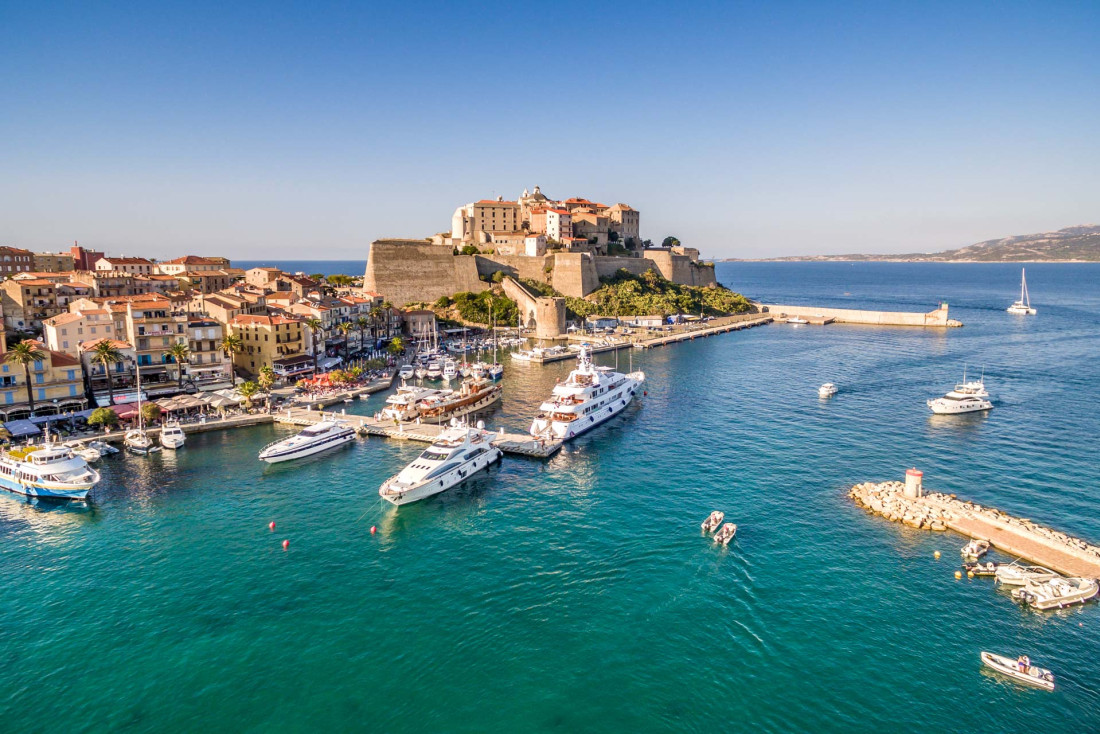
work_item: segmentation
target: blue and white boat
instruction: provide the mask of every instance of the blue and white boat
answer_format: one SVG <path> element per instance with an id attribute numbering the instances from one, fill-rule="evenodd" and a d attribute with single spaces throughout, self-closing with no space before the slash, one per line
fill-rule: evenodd
<path id="1" fill-rule="evenodd" d="M 345 422 L 327 419 L 306 428 L 295 436 L 268 444 L 259 452 L 259 458 L 268 463 L 278 463 L 303 458 L 344 445 L 353 441 L 356 435 L 354 429 Z"/>
<path id="2" fill-rule="evenodd" d="M 570 373 L 568 379 L 554 387 L 551 398 L 540 406 L 541 412 L 533 421 L 529 431 L 533 437 L 551 440 L 569 440 L 604 422 L 620 412 L 632 401 L 645 379 L 644 372 L 637 371 L 626 374 L 615 372 L 611 368 L 594 366 L 591 361 L 588 345 L 584 344 L 580 349 L 577 368 Z"/>
<path id="3" fill-rule="evenodd" d="M 82 458 L 74 454 L 72 449 L 65 446 L 46 443 L 41 445 L 15 449 L 0 454 L 0 487 L 11 492 L 31 497 L 76 500 L 86 500 L 90 491 L 100 480 L 100 475 Z"/>

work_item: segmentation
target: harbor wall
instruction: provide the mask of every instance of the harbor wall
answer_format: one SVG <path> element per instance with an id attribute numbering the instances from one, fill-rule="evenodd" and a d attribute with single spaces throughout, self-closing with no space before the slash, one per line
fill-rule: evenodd
<path id="1" fill-rule="evenodd" d="M 551 339 L 559 337 L 565 333 L 566 310 L 564 298 L 541 296 L 532 292 L 521 283 L 510 277 L 506 277 L 502 282 L 503 289 L 506 295 L 515 300 L 521 312 L 524 325 L 535 329 L 535 339 Z"/>
<path id="2" fill-rule="evenodd" d="M 770 304 L 760 304 L 761 308 L 766 310 L 774 317 L 779 318 L 796 316 L 809 319 L 833 319 L 839 323 L 891 326 L 938 327 L 948 327 L 948 303 L 943 303 L 936 310 L 926 313 L 882 311 L 827 308 L 812 306 L 801 306 Z"/>
<path id="3" fill-rule="evenodd" d="M 364 289 L 382 294 L 396 306 L 400 307 L 411 302 L 433 302 L 443 296 L 450 296 L 459 292 L 480 292 L 489 288 L 488 284 L 480 280 L 476 256 L 454 256 L 451 249 L 413 240 L 379 240 L 371 245 L 364 277 Z"/>

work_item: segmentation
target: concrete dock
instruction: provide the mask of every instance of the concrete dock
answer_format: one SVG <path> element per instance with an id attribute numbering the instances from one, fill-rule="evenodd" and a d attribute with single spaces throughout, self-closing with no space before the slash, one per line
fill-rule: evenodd
<path id="1" fill-rule="evenodd" d="M 757 304 L 760 309 L 775 317 L 777 321 L 784 321 L 790 317 L 798 317 L 817 324 L 836 323 L 887 326 L 933 327 L 937 328 L 962 327 L 962 322 L 948 318 L 948 304 L 942 302 L 938 309 L 925 313 L 915 312 L 882 311 L 859 309 L 846 309 L 809 306 L 773 304 Z"/>
<path id="2" fill-rule="evenodd" d="M 848 494 L 858 504 L 873 513 L 917 529 L 938 530 L 953 530 L 969 538 L 988 540 L 994 548 L 1001 552 L 1073 577 L 1100 578 L 1100 547 L 1025 519 L 1016 518 L 993 508 L 985 507 L 940 493 L 924 493 L 918 481 L 916 489 L 905 490 L 907 483 L 894 481 L 881 483 L 867 482 L 853 486 Z"/>
<path id="3" fill-rule="evenodd" d="M 751 328 L 772 322 L 773 316 L 765 314 L 753 319 L 744 320 L 707 327 L 687 330 L 667 335 L 638 341 L 633 345 L 637 348 L 648 349 L 663 346 L 674 343 L 694 340 L 698 338 L 704 338 L 714 335 Z"/>

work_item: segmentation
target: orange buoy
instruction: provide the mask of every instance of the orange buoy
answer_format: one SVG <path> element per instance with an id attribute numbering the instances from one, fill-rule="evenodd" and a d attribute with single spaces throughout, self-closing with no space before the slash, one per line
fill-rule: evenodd
<path id="1" fill-rule="evenodd" d="M 269 528 L 272 532 L 273 531 L 275 530 L 276 524 L 273 520 L 269 524 Z"/>
<path id="2" fill-rule="evenodd" d="M 372 533 L 370 534 L 375 534 L 377 530 L 376 526 L 371 526 L 370 532 Z"/>
<path id="3" fill-rule="evenodd" d="M 287 539 L 283 541 L 282 546 L 284 550 L 287 550 L 289 546 L 289 540 Z"/>

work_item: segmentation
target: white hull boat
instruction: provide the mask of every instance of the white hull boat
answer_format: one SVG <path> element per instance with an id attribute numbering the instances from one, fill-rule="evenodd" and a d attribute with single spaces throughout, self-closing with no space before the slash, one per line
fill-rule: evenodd
<path id="1" fill-rule="evenodd" d="M 111 445 L 104 441 L 98 440 L 93 440 L 86 444 L 88 448 L 92 448 L 99 452 L 101 456 L 119 453 L 119 449 Z"/>
<path id="2" fill-rule="evenodd" d="M 1006 309 L 1006 312 L 1017 315 L 1034 315 L 1037 313 L 1035 308 L 1031 307 L 1026 282 L 1026 270 L 1022 268 L 1021 279 L 1021 293 L 1020 298 Z"/>
<path id="3" fill-rule="evenodd" d="M 62 445 L 72 450 L 73 454 L 81 458 L 89 463 L 93 463 L 102 459 L 102 452 L 94 448 L 87 444 L 83 444 L 78 441 L 69 441 Z"/>
<path id="4" fill-rule="evenodd" d="M 990 548 L 990 544 L 988 540 L 980 539 L 973 539 L 959 551 L 963 558 L 972 559 L 978 559 L 987 553 Z"/>
<path id="5" fill-rule="evenodd" d="M 403 365 L 398 372 L 398 376 L 403 380 L 407 380 L 412 378 L 415 374 L 415 368 L 411 365 Z"/>
<path id="6" fill-rule="evenodd" d="M 1051 671 L 1030 664 L 1028 656 L 1022 656 L 1014 660 L 1008 657 L 982 651 L 980 655 L 983 664 L 997 672 L 1019 682 L 1045 689 L 1053 692 L 1055 685 L 1054 677 Z"/>
<path id="7" fill-rule="evenodd" d="M 326 420 L 309 427 L 292 437 L 268 444 L 259 452 L 259 458 L 268 463 L 277 463 L 299 459 L 337 448 L 352 442 L 355 437 L 355 431 L 346 423 L 341 421 Z"/>
<path id="8" fill-rule="evenodd" d="M 715 531 L 720 526 L 724 519 L 724 513 L 720 511 L 713 511 L 701 525 L 702 531 L 705 533 L 710 533 Z"/>
<path id="9" fill-rule="evenodd" d="M 382 484 L 378 492 L 383 499 L 397 506 L 413 503 L 438 494 L 464 481 L 475 473 L 484 469 L 502 457 L 502 451 L 491 444 L 492 435 L 479 424 L 476 428 L 454 425 L 442 432 L 436 441 L 415 460 L 399 473 Z"/>
<path id="10" fill-rule="evenodd" d="M 964 367 L 964 383 L 956 384 L 953 390 L 949 391 L 944 397 L 928 400 L 927 405 L 934 414 L 943 415 L 949 415 L 983 411 L 992 409 L 993 405 L 989 399 L 987 390 L 984 385 L 984 376 L 978 381 L 966 382 L 966 372 Z"/>
<path id="11" fill-rule="evenodd" d="M 1049 569 L 1039 566 L 1025 566 L 1014 563 L 1012 564 L 998 566 L 995 573 L 996 582 L 1005 586 L 1024 586 L 1032 582 L 1042 583 L 1059 577 L 1059 574 Z"/>
<path id="12" fill-rule="evenodd" d="M 163 447 L 175 450 L 183 447 L 186 440 L 186 436 L 181 427 L 178 421 L 173 420 L 165 424 L 160 435 L 160 442 Z"/>
<path id="13" fill-rule="evenodd" d="M 1059 609 L 1078 604 L 1082 604 L 1095 596 L 1100 588 L 1096 580 L 1083 578 L 1064 578 L 1058 577 L 1045 582 L 1030 582 L 1012 592 L 1013 599 L 1039 610 Z"/>
<path id="14" fill-rule="evenodd" d="M 540 413 L 533 421 L 528 433 L 535 437 L 552 440 L 569 440 L 578 436 L 615 416 L 629 405 L 644 382 L 645 376 L 641 370 L 624 375 L 606 367 L 597 367 L 592 364 L 587 347 L 583 346 L 577 358 L 578 364 L 565 381 L 554 387 L 551 398 L 540 406 Z"/>
<path id="15" fill-rule="evenodd" d="M 733 523 L 725 523 L 714 536 L 714 542 L 726 547 L 735 536 L 737 531 L 737 525 Z"/>
<path id="16" fill-rule="evenodd" d="M 833 383 L 824 383 L 819 389 L 818 393 L 820 398 L 828 398 L 837 394 L 838 390 L 837 386 Z"/>
<path id="17" fill-rule="evenodd" d="M 7 491 L 31 497 L 72 500 L 86 500 L 90 491 L 100 480 L 100 475 L 69 447 L 46 443 L 39 445 L 0 453 L 0 487 Z"/>
<path id="18" fill-rule="evenodd" d="M 156 446 L 145 430 L 140 428 L 128 431 L 125 435 L 123 443 L 125 447 L 132 452 L 143 455 L 160 450 L 160 447 Z"/>

